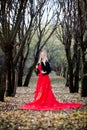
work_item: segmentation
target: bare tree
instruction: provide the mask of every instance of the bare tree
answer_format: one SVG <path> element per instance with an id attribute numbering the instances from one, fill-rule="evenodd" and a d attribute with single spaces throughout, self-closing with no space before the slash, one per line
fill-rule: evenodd
<path id="1" fill-rule="evenodd" d="M 40 7 L 37 9 L 34 8 L 38 5 L 36 5 L 35 6 L 34 1 L 26 0 L 13 1 L 11 0 L 5 1 L 7 0 L 2 0 L 0 1 L 1 11 L 1 19 L 0 28 L 1 26 L 0 35 L 0 45 L 5 53 L 6 60 L 7 72 L 7 91 L 6 95 L 9 96 L 14 96 L 15 94 L 15 68 L 17 64 L 19 58 L 23 50 L 24 46 L 25 45 L 28 38 L 30 37 L 32 26 L 33 25 L 35 16 L 37 15 L 39 11 L 43 6 L 45 2 L 45 1 L 41 3 Z M 24 19 L 23 17 L 26 15 L 28 16 L 28 19 L 26 19 L 26 24 L 27 26 L 26 31 L 25 29 L 24 36 L 20 39 L 22 40 L 18 41 L 18 33 L 20 29 L 20 24 L 21 26 Z M 20 44 L 20 47 L 18 48 L 17 44 Z M 27 22 L 28 21 L 29 19 L 29 22 Z"/>
<path id="2" fill-rule="evenodd" d="M 60 11 L 59 13 L 55 8 L 55 13 L 53 9 L 55 5 L 55 4 L 50 5 L 50 2 L 52 1 L 48 1 L 45 3 L 45 7 L 43 7 L 43 9 L 39 12 L 37 17 L 36 18 L 37 31 L 36 29 L 37 38 L 38 38 L 34 48 L 33 54 L 34 56 L 32 65 L 29 67 L 27 75 L 24 82 L 24 86 L 28 86 L 32 73 L 37 63 L 39 54 L 40 52 L 47 43 L 50 38 L 54 32 L 56 28 L 58 23 L 59 15 Z M 53 13 L 48 13 L 51 12 Z M 55 22 L 52 21 L 54 20 Z"/>
<path id="3" fill-rule="evenodd" d="M 1 25 L 0 35 L 1 33 L 0 38 L 0 44 L 2 48 L 5 53 L 6 60 L 7 74 L 7 81 L 8 79 L 7 86 L 7 95 L 9 96 L 14 95 L 14 83 L 15 79 L 13 58 L 13 53 L 16 37 L 17 32 L 19 28 L 19 26 L 22 20 L 23 10 L 26 6 L 27 1 L 24 2 L 24 1 L 17 2 L 19 1 L 14 2 L 9 0 L 9 1 L 2 0 L 0 1 L 1 11 L 1 22 L 0 27 Z"/>
<path id="4" fill-rule="evenodd" d="M 82 75 L 81 90 L 81 96 L 86 97 L 87 95 L 87 1 L 85 0 L 83 1 L 77 0 L 77 4 L 78 16 L 79 22 L 78 20 L 79 26 L 79 38 L 81 50 L 81 55 L 82 57 L 81 56 L 82 62 Z"/>
<path id="5" fill-rule="evenodd" d="M 87 8 L 87 4 L 86 0 L 82 1 L 81 0 L 77 0 L 71 1 L 73 0 L 67 0 L 66 2 L 62 1 L 60 1 L 60 4 L 63 10 L 62 11 L 62 24 L 58 28 L 57 35 L 58 39 L 60 39 L 63 44 L 64 44 L 66 53 L 67 60 L 68 64 L 69 76 L 69 84 L 70 92 L 78 92 L 79 86 L 79 70 L 82 76 L 81 75 L 82 79 L 81 90 L 81 95 L 83 96 L 87 96 L 87 83 L 86 85 L 87 79 Z M 73 49 L 73 55 L 71 52 Z M 72 45 L 71 43 L 73 43 L 73 47 Z M 81 71 L 80 69 L 81 67 Z"/>
<path id="6" fill-rule="evenodd" d="M 70 85 L 69 86 L 70 92 L 78 92 L 79 88 L 79 73 L 80 57 L 80 51 L 79 47 L 78 34 L 77 32 L 80 30 L 78 30 L 78 26 L 77 22 L 78 24 L 77 12 L 75 2 L 76 1 L 68 0 L 65 2 L 60 2 L 60 5 L 62 9 L 62 13 L 60 14 L 62 14 L 61 23 L 56 33 L 57 37 L 61 42 L 64 45 L 67 59 L 68 67 L 67 73 L 68 77 L 67 75 L 67 80 L 66 84 Z M 73 54 L 72 52 L 73 50 Z"/>

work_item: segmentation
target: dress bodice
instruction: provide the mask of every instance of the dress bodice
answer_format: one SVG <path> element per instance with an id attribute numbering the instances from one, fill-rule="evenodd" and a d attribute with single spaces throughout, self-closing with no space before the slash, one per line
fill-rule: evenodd
<path id="1" fill-rule="evenodd" d="M 38 69 L 41 73 L 42 68 L 41 64 L 38 65 Z"/>

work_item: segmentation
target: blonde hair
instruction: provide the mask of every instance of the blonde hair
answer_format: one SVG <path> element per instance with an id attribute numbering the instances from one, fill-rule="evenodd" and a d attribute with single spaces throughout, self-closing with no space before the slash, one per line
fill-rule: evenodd
<path id="1" fill-rule="evenodd" d="M 46 63 L 44 62 L 48 61 L 47 55 L 47 51 L 46 50 L 42 50 L 40 53 L 39 57 L 39 61 L 37 62 L 41 63 L 42 59 L 42 56 L 44 56 L 43 62 Z"/>

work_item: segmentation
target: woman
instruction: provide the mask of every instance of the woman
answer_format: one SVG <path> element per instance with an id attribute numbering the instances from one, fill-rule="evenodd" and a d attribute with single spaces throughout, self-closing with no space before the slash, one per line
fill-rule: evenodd
<path id="1" fill-rule="evenodd" d="M 58 110 L 67 109 L 78 108 L 82 106 L 82 104 L 78 103 L 73 103 L 65 102 L 67 103 L 62 103 L 56 100 L 56 99 L 53 93 L 50 80 L 49 75 L 49 74 L 51 71 L 50 65 L 47 58 L 47 53 L 45 50 L 41 52 L 40 55 L 38 63 L 36 67 L 37 72 L 38 76 L 38 78 L 36 86 L 36 90 L 34 96 L 34 101 L 28 103 L 21 106 L 20 108 L 22 109 L 37 110 Z"/>

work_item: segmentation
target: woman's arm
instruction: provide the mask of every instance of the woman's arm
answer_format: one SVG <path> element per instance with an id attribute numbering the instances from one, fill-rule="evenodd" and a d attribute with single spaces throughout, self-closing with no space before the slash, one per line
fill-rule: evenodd
<path id="1" fill-rule="evenodd" d="M 35 71 L 37 75 L 41 72 L 39 71 L 38 67 L 38 63 L 36 66 L 36 70 Z"/>
<path id="2" fill-rule="evenodd" d="M 51 68 L 49 62 L 47 60 L 44 65 L 43 61 L 41 64 L 42 64 L 42 72 L 45 76 L 45 74 L 49 74 L 51 72 Z"/>

